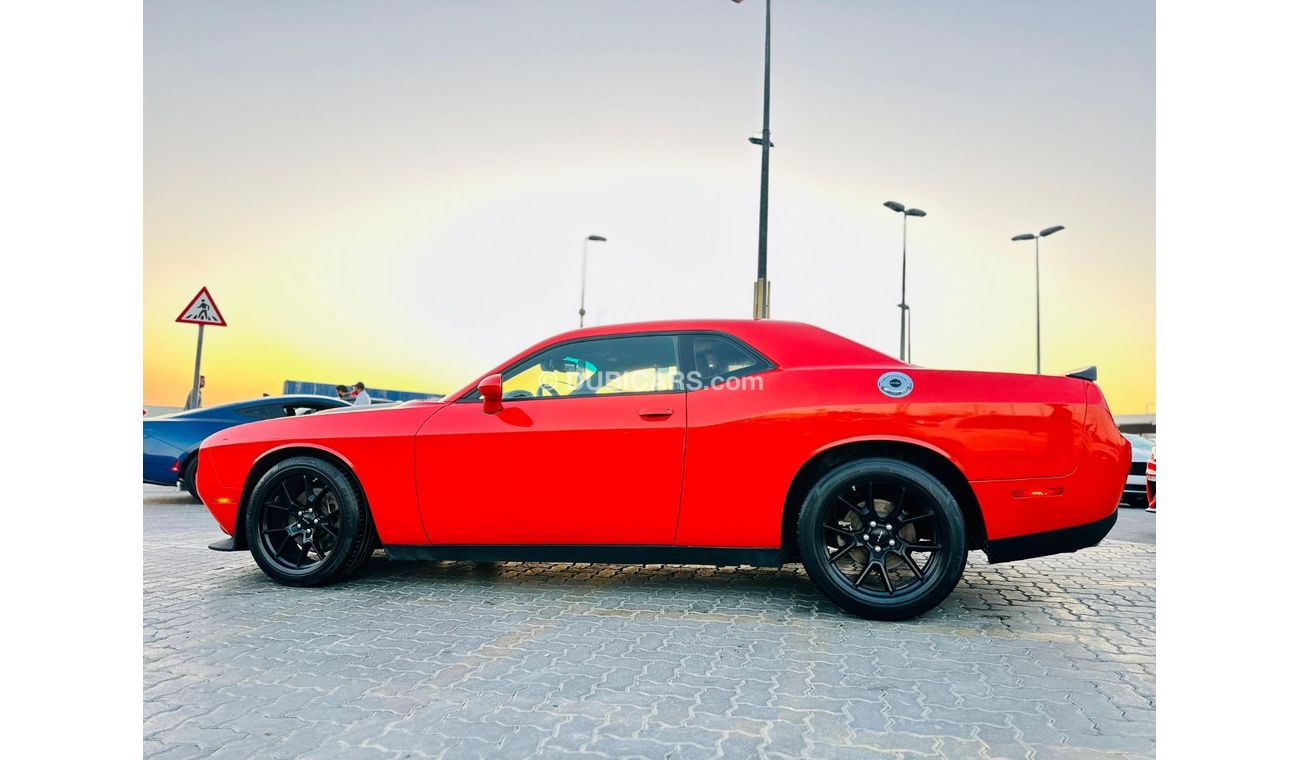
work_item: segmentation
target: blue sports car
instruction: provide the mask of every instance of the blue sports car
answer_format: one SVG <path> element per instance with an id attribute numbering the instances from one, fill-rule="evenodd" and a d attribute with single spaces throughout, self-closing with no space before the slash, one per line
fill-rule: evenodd
<path id="1" fill-rule="evenodd" d="M 143 482 L 171 486 L 181 483 L 195 500 L 199 500 L 195 488 L 196 455 L 201 441 L 216 432 L 234 426 L 261 420 L 309 414 L 320 410 L 347 407 L 351 404 L 339 399 L 314 395 L 284 395 L 231 403 L 151 418 L 143 420 Z"/>

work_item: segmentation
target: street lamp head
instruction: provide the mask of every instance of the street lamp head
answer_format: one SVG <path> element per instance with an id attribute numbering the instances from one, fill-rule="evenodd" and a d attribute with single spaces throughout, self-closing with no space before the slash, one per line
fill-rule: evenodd
<path id="1" fill-rule="evenodd" d="M 608 240 L 604 237 L 599 235 L 590 235 L 586 238 L 588 241 L 599 242 L 605 242 Z"/>
<path id="2" fill-rule="evenodd" d="M 905 212 L 905 207 L 903 204 L 893 201 L 886 201 L 883 205 L 888 208 L 896 212 Z"/>
<path id="3" fill-rule="evenodd" d="M 920 217 L 924 217 L 928 214 L 926 212 L 918 208 L 911 208 L 906 210 L 905 215 L 909 216 Z"/>
<path id="4" fill-rule="evenodd" d="M 1040 233 L 1041 237 L 1046 237 L 1063 230 L 1065 227 L 1058 225 L 1044 229 Z"/>
<path id="5" fill-rule="evenodd" d="M 1026 233 L 1015 236 L 1010 240 L 1015 241 L 1019 241 L 1032 240 L 1036 238 L 1035 234 L 1030 233 Z"/>

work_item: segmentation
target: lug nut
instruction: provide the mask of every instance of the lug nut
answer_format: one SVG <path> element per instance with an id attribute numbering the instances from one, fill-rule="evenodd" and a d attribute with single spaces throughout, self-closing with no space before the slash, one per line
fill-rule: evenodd
<path id="1" fill-rule="evenodd" d="M 869 523 L 869 527 L 873 528 L 876 527 L 877 523 L 873 521 Z"/>
<path id="2" fill-rule="evenodd" d="M 894 540 L 890 540 L 888 543 L 891 547 L 895 545 L 895 541 Z"/>

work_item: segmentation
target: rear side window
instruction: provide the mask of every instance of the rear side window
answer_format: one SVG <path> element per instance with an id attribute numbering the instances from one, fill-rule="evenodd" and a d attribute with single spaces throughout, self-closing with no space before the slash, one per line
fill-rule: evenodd
<path id="1" fill-rule="evenodd" d="M 721 335 L 709 334 L 691 336 L 694 364 L 700 380 L 706 384 L 713 380 L 739 377 L 770 368 L 770 362 L 733 340 Z"/>
<path id="2" fill-rule="evenodd" d="M 276 405 L 261 404 L 263 405 L 249 406 L 237 411 L 242 416 L 257 420 L 272 419 L 282 417 L 285 413 L 283 407 Z"/>

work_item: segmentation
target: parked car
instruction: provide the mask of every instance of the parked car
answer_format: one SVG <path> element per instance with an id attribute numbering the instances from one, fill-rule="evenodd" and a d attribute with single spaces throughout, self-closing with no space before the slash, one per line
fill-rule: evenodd
<path id="1" fill-rule="evenodd" d="M 312 586 L 345 579 L 381 544 L 390 559 L 768 565 L 800 560 L 817 586 L 841 607 L 862 617 L 903 620 L 939 604 L 959 582 L 970 549 L 982 549 L 993 563 L 1077 550 L 1098 543 L 1112 527 L 1130 460 L 1130 443 L 1119 434 L 1091 368 L 1065 377 L 934 370 L 910 365 L 817 327 L 790 322 L 699 320 L 593 327 L 555 336 L 506 360 L 442 401 L 341 411 L 220 430 L 199 449 L 198 492 L 228 538 L 211 545 L 217 550 L 250 550 L 261 570 L 282 585 Z"/>
<path id="2" fill-rule="evenodd" d="M 1145 508 L 1147 504 L 1147 488 L 1146 483 L 1147 463 L 1154 445 L 1151 441 L 1138 435 L 1124 433 L 1124 437 L 1132 444 L 1131 465 L 1121 498 L 1121 505 L 1140 508 Z"/>
<path id="3" fill-rule="evenodd" d="M 143 482 L 170 486 L 183 485 L 198 502 L 195 474 L 199 444 L 209 435 L 223 429 L 260 420 L 304 415 L 317 411 L 349 406 L 341 400 L 316 395 L 287 395 L 254 399 L 149 418 L 143 420 Z"/>
<path id="4" fill-rule="evenodd" d="M 1146 511 L 1152 513 L 1156 513 L 1156 466 L 1155 447 L 1153 446 L 1149 459 L 1146 466 L 1146 486 L 1147 504 Z"/>

